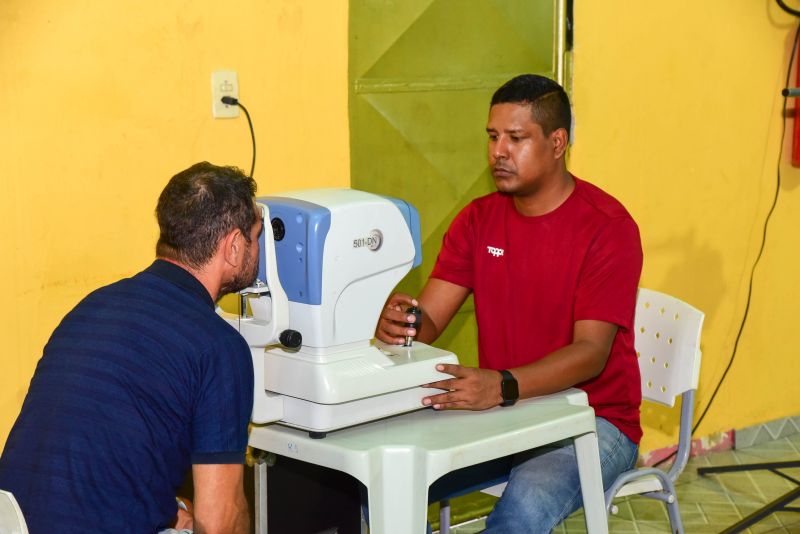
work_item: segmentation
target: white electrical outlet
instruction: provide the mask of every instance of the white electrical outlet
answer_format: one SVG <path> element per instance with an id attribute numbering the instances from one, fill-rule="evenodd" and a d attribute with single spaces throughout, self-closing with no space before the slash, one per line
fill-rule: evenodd
<path id="1" fill-rule="evenodd" d="M 212 114 L 214 118 L 234 118 L 239 116 L 239 106 L 224 104 L 221 100 L 223 96 L 228 96 L 238 99 L 239 95 L 238 77 L 236 71 L 219 70 L 221 71 L 213 71 L 211 75 L 212 95 Z"/>

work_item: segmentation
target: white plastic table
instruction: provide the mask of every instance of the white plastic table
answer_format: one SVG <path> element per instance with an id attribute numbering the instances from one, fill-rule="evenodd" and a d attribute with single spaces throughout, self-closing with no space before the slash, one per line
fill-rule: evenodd
<path id="1" fill-rule="evenodd" d="M 255 448 L 345 472 L 356 478 L 367 487 L 371 534 L 408 534 L 425 533 L 429 486 L 440 477 L 458 469 L 570 438 L 574 439 L 588 533 L 606 534 L 607 530 L 594 412 L 588 405 L 585 393 L 575 388 L 558 394 L 522 401 L 510 408 L 499 407 L 481 412 L 420 410 L 329 433 L 325 439 L 311 439 L 306 431 L 275 424 L 252 428 L 249 443 Z M 256 533 L 266 534 L 266 463 L 256 465 Z"/>

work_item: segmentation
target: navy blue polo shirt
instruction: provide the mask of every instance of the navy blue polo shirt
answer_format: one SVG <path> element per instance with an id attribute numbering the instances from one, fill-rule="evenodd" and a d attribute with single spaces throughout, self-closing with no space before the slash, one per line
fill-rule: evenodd
<path id="1" fill-rule="evenodd" d="M 105 532 L 153 533 L 168 525 L 176 515 L 175 494 L 191 464 L 243 463 L 253 399 L 253 370 L 249 347 L 237 331 L 215 313 L 212 299 L 202 284 L 183 268 L 158 259 L 149 268 L 135 276 L 94 291 L 68 313 L 52 335 L 37 366 L 19 416 L 9 436 L 0 461 L 0 489 L 10 490 L 19 502 L 31 534 Z"/>

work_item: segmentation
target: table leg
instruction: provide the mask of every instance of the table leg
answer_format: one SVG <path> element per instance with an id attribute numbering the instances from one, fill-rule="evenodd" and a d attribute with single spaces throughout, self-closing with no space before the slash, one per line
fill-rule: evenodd
<path id="1" fill-rule="evenodd" d="M 599 456 L 599 451 L 596 432 L 591 432 L 575 438 L 574 442 L 581 485 L 587 531 L 593 534 L 607 534 L 608 530 L 607 514 L 605 508 L 602 479 Z"/>
<path id="2" fill-rule="evenodd" d="M 255 534 L 267 534 L 268 529 L 267 514 L 267 462 L 262 459 L 256 462 L 254 466 L 254 494 L 255 516 Z"/>
<path id="3" fill-rule="evenodd" d="M 368 485 L 368 497 L 370 532 L 374 534 L 424 534 L 426 529 L 428 483 L 425 476 L 426 470 L 425 459 L 417 457 L 422 453 L 413 449 L 403 449 L 387 447 L 373 452 L 371 475 Z"/>

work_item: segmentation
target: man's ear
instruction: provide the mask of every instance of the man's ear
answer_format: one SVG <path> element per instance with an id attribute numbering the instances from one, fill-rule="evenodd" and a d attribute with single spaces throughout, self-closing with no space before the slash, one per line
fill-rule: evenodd
<path id="1" fill-rule="evenodd" d="M 238 266 L 242 259 L 245 248 L 244 245 L 244 237 L 241 231 L 237 228 L 225 235 L 221 242 L 222 252 L 221 250 L 225 262 L 233 266 Z"/>
<path id="2" fill-rule="evenodd" d="M 569 135 L 565 128 L 558 128 L 550 134 L 552 139 L 554 150 L 554 157 L 557 159 L 563 157 L 567 149 L 569 141 Z"/>

